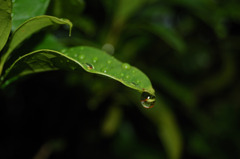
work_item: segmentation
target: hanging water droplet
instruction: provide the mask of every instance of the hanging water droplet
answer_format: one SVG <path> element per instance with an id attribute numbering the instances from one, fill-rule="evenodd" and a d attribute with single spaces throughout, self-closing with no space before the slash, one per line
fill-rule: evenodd
<path id="1" fill-rule="evenodd" d="M 150 94 L 146 92 L 143 92 L 141 95 L 141 103 L 144 108 L 152 108 L 154 105 L 156 100 L 155 96 Z"/>
<path id="2" fill-rule="evenodd" d="M 93 59 L 93 63 L 96 63 L 98 61 L 98 57 L 94 57 Z"/>
<path id="3" fill-rule="evenodd" d="M 122 66 L 123 69 L 130 69 L 132 67 L 127 63 L 123 63 Z"/>
<path id="4" fill-rule="evenodd" d="M 82 61 L 85 57 L 85 55 L 81 54 L 79 56 L 80 61 L 81 59 Z"/>
<path id="5" fill-rule="evenodd" d="M 90 63 L 85 63 L 87 67 L 89 70 L 94 69 L 93 65 L 89 64 Z"/>

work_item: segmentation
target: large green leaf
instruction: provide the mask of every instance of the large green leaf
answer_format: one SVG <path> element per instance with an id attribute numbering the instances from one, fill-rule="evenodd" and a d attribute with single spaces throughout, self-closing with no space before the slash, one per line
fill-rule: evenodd
<path id="1" fill-rule="evenodd" d="M 64 54 L 56 51 L 48 50 L 39 50 L 25 55 L 19 58 L 7 71 L 4 79 L 5 85 L 6 85 L 13 80 L 21 76 L 34 73 L 55 70 L 62 69 L 66 69 L 75 70 L 81 67 L 88 72 L 92 73 L 99 74 L 109 77 L 120 82 L 129 87 L 142 92 L 147 92 L 154 95 L 154 90 L 148 77 L 138 69 L 126 63 L 121 62 L 105 52 L 101 50 L 89 47 L 75 47 L 67 50 L 63 50 Z"/>
<path id="2" fill-rule="evenodd" d="M 0 0 L 0 51 L 1 51 L 8 39 L 9 33 L 10 35 L 11 27 L 11 18 L 12 4 L 11 0 Z"/>
<path id="3" fill-rule="evenodd" d="M 50 0 L 13 0 L 13 20 L 12 29 L 14 30 L 21 24 L 28 19 L 33 17 L 45 14 L 47 8 L 49 4 Z"/>

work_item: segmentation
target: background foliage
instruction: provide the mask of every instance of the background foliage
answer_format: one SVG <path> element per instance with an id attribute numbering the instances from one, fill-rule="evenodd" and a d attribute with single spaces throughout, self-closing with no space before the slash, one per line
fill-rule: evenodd
<path id="1" fill-rule="evenodd" d="M 120 60 L 127 62 L 139 68 L 149 76 L 156 91 L 157 101 L 155 107 L 150 110 L 142 109 L 139 100 L 139 95 L 126 88 L 119 83 L 103 77 L 89 74 L 83 71 L 79 73 L 61 71 L 44 73 L 27 77 L 13 84 L 0 92 L 0 118 L 2 129 L 0 154 L 2 158 L 57 158 L 112 158 L 151 159 L 168 158 L 172 159 L 183 158 L 216 158 L 220 159 L 240 157 L 239 115 L 240 95 L 239 70 L 239 44 L 240 38 L 238 29 L 240 24 L 240 2 L 233 0 L 226 1 L 200 0 L 104 0 L 68 0 L 35 0 L 30 3 L 26 0 L 16 0 L 13 4 L 13 30 L 21 23 L 31 17 L 46 14 L 69 19 L 74 25 L 71 38 L 68 37 L 68 29 L 63 27 L 50 29 L 36 34 L 17 50 L 21 52 L 27 52 L 42 48 L 60 50 L 71 46 L 86 45 L 104 49 Z"/>

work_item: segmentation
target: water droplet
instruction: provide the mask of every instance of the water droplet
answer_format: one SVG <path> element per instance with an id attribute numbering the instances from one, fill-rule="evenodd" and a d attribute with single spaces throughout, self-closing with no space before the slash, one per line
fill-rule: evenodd
<path id="1" fill-rule="evenodd" d="M 81 54 L 79 56 L 80 61 L 81 59 L 82 61 L 85 57 L 85 55 Z"/>
<path id="2" fill-rule="evenodd" d="M 89 70 L 94 69 L 93 65 L 89 64 L 90 63 L 85 63 L 87 67 Z"/>
<path id="3" fill-rule="evenodd" d="M 101 71 L 105 73 L 107 73 L 107 68 L 102 68 Z"/>
<path id="4" fill-rule="evenodd" d="M 154 106 L 156 98 L 155 97 L 155 96 L 150 94 L 146 92 L 143 92 L 141 95 L 141 103 L 144 108 L 152 108 Z"/>
<path id="5" fill-rule="evenodd" d="M 129 79 L 129 75 L 126 75 L 126 79 Z"/>
<path id="6" fill-rule="evenodd" d="M 107 63 L 110 64 L 113 62 L 110 60 L 108 60 Z"/>
<path id="7" fill-rule="evenodd" d="M 96 63 L 98 61 L 98 57 L 94 57 L 93 59 L 93 63 Z"/>
<path id="8" fill-rule="evenodd" d="M 123 69 L 130 69 L 132 67 L 127 63 L 123 63 L 122 66 Z"/>

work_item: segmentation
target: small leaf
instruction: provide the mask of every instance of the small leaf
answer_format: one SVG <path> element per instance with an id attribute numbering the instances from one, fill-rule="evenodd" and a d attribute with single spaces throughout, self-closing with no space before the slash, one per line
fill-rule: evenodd
<path id="1" fill-rule="evenodd" d="M 13 3 L 13 21 L 12 30 L 16 30 L 17 27 L 21 24 L 28 19 L 33 18 L 31 17 L 39 16 L 45 14 L 47 8 L 49 4 L 50 0 L 33 0 L 35 1 L 29 0 L 14 0 Z"/>
<path id="2" fill-rule="evenodd" d="M 4 80 L 4 82 L 8 84 L 12 79 L 29 74 L 40 72 L 62 69 L 69 70 L 75 70 L 81 68 L 81 67 L 88 72 L 92 73 L 99 74 L 109 77 L 122 83 L 127 86 L 140 92 L 147 92 L 154 95 L 154 90 L 148 77 L 138 69 L 126 63 L 121 62 L 105 52 L 101 50 L 89 47 L 76 47 L 66 50 L 62 50 L 63 53 L 51 50 L 39 50 L 25 55 L 21 57 L 17 60 L 15 62 L 6 73 Z"/>
<path id="3" fill-rule="evenodd" d="M 11 18 L 12 4 L 11 0 L 0 0 L 0 52 L 6 43 L 11 30 Z"/>

